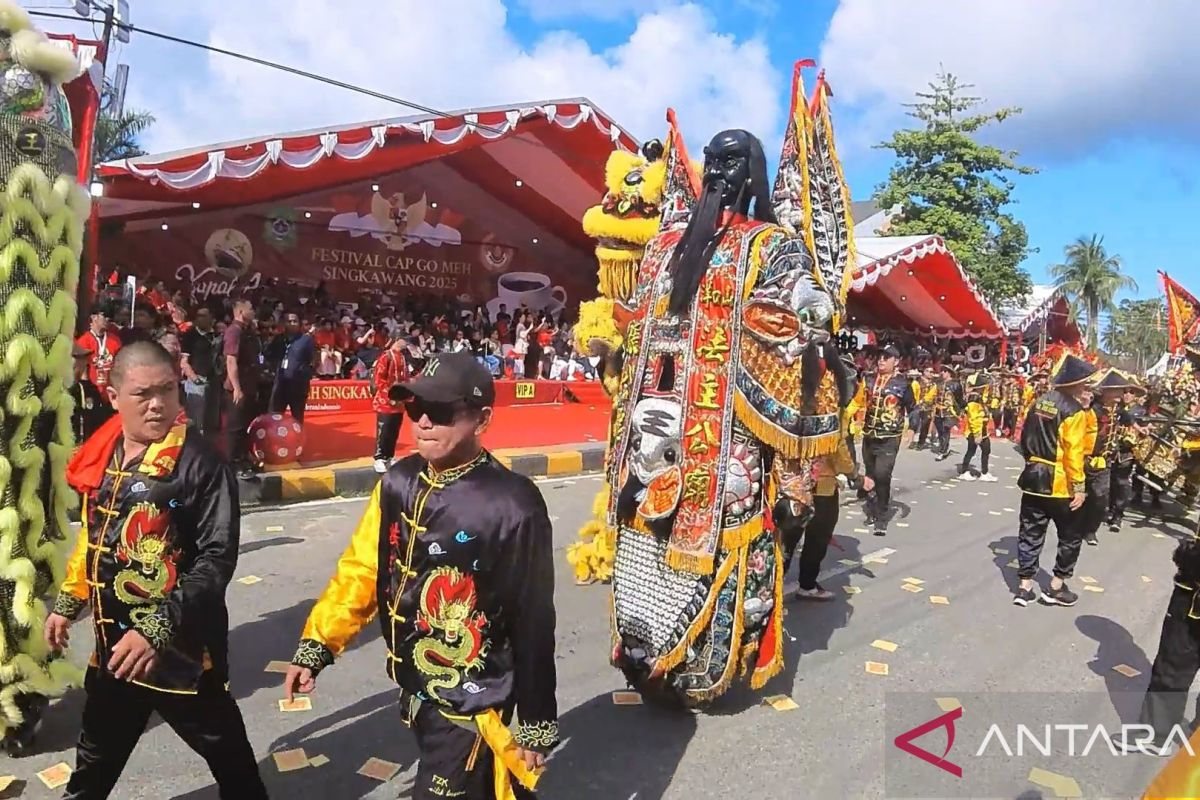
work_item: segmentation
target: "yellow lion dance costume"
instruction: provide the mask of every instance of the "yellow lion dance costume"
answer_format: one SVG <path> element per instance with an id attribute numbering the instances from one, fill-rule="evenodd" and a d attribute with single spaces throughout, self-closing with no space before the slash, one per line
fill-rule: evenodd
<path id="1" fill-rule="evenodd" d="M 615 150 L 607 161 L 605 174 L 607 191 L 600 205 L 588 209 L 583 218 L 583 229 L 597 240 L 596 254 L 599 265 L 599 299 L 582 303 L 574 335 L 581 352 L 595 351 L 597 342 L 610 354 L 605 360 L 603 382 L 610 397 L 615 392 L 619 370 L 613 368 L 612 355 L 618 352 L 622 344 L 620 329 L 614 317 L 614 301 L 628 299 L 632 293 L 646 243 L 658 233 L 661 219 L 660 206 L 667 180 L 667 169 L 661 142 L 653 140 L 645 144 L 639 154 Z M 586 584 L 611 579 L 615 541 L 613 532 L 604 523 L 608 502 L 607 489 L 602 489 L 594 500 L 591 518 L 580 531 L 580 541 L 570 546 L 567 557 L 574 569 L 577 583 Z"/>
<path id="2" fill-rule="evenodd" d="M 71 395 L 66 388 L 70 372 L 83 232 L 90 200 L 78 181 L 70 113 L 61 85 L 80 73 L 75 56 L 34 29 L 27 14 L 12 2 L 0 0 L 0 261 L 0 519 L 0 733 L 10 754 L 27 750 L 49 697 L 58 696 L 80 675 L 65 659 L 53 658 L 42 638 L 47 611 L 44 597 L 63 581 L 69 508 L 77 499 L 65 481 L 66 463 L 73 447 Z"/>

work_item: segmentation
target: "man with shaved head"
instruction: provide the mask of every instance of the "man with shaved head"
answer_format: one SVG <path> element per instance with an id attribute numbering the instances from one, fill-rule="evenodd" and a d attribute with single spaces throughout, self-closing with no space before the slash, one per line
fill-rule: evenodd
<path id="1" fill-rule="evenodd" d="M 190 432 L 181 414 L 175 358 L 156 342 L 138 341 L 122 347 L 113 360 L 107 394 L 118 413 L 82 444 L 67 467 L 67 481 L 83 496 L 81 527 L 59 595 L 44 627 L 45 642 L 57 653 L 67 646 L 71 623 L 90 605 L 96 644 L 84 683 L 87 695 L 77 747 L 76 767 L 63 797 L 75 800 L 108 798 L 154 711 L 208 763 L 224 799 L 255 800 L 267 797 L 239 710 L 228 690 L 228 616 L 224 595 L 237 563 L 240 525 L 237 486 L 230 468 L 202 436 Z"/>

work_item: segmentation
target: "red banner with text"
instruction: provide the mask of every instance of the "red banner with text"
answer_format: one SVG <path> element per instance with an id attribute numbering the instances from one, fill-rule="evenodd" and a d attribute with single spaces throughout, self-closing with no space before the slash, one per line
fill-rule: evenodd
<path id="1" fill-rule="evenodd" d="M 510 313 L 519 306 L 555 313 L 595 296 L 596 268 L 592 252 L 568 244 L 526 220 L 519 234 L 499 210 L 463 200 L 467 207 L 479 210 L 479 219 L 454 209 L 454 199 L 432 202 L 423 187 L 412 185 L 400 173 L 371 186 L 347 187 L 289 198 L 272 204 L 173 215 L 163 220 L 137 220 L 104 230 L 100 251 L 103 274 L 117 272 L 166 281 L 169 289 L 183 289 L 197 304 L 241 290 L 254 290 L 270 282 L 290 283 L 311 289 L 320 284 L 338 301 L 355 302 L 368 293 L 400 300 L 413 294 L 454 297 L 467 306 L 484 305 L 494 318 L 502 303 Z"/>

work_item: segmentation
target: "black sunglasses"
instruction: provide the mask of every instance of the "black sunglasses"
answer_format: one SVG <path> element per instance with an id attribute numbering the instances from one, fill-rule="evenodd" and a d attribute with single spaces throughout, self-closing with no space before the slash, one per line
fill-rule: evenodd
<path id="1" fill-rule="evenodd" d="M 417 422 L 423 417 L 427 417 L 436 426 L 447 426 L 453 424 L 460 412 L 465 411 L 468 407 L 460 402 L 442 403 L 419 400 L 414 398 L 405 404 L 405 410 L 408 416 L 413 422 Z"/>

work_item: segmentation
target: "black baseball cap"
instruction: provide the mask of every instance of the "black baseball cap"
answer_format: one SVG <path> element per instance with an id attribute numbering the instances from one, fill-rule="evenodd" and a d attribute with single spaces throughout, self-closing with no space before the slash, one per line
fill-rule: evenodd
<path id="1" fill-rule="evenodd" d="M 900 358 L 900 351 L 894 346 L 890 344 L 882 348 L 880 352 L 880 357 Z"/>
<path id="2" fill-rule="evenodd" d="M 402 400 L 417 399 L 434 403 L 446 403 L 463 402 L 472 407 L 480 408 L 493 406 L 495 401 L 495 390 L 493 378 L 489 371 L 470 354 L 461 352 L 438 354 L 430 357 L 423 371 L 415 380 L 396 386 L 394 390 L 396 398 Z"/>

